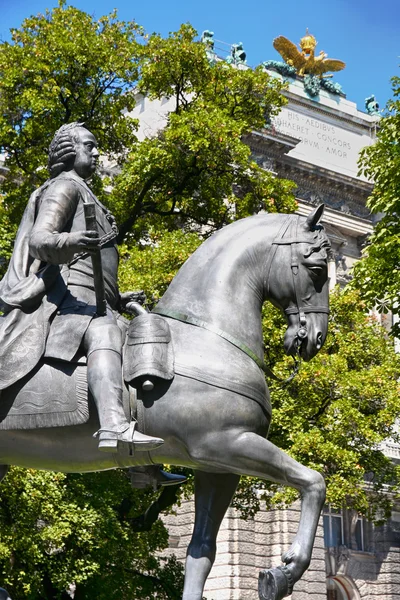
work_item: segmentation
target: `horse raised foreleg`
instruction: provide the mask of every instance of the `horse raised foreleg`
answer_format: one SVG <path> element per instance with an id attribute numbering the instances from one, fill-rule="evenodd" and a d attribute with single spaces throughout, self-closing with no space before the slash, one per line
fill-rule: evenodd
<path id="1" fill-rule="evenodd" d="M 195 470 L 195 523 L 192 538 L 187 551 L 183 600 L 202 600 L 204 586 L 215 559 L 216 549 L 216 540 L 220 525 L 239 482 L 239 476 L 232 474 L 213 474 Z"/>
<path id="2" fill-rule="evenodd" d="M 286 566 L 261 572 L 259 593 L 262 600 L 280 600 L 291 593 L 292 587 L 300 578 L 309 565 L 317 527 L 322 507 L 325 500 L 325 483 L 323 477 L 317 472 L 302 465 L 264 438 L 254 433 L 244 433 L 237 435 L 228 432 L 218 437 L 218 464 L 219 468 L 233 472 L 255 476 L 292 487 L 300 491 L 301 499 L 301 512 L 298 530 L 294 540 L 288 551 L 283 554 L 282 559 Z"/>

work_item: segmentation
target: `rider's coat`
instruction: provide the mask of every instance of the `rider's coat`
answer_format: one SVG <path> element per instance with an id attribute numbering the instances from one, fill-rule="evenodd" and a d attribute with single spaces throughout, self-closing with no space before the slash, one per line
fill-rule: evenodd
<path id="1" fill-rule="evenodd" d="M 104 239 L 101 251 L 107 302 L 111 308 L 116 308 L 119 300 L 117 281 L 118 254 L 115 242 L 116 229 L 113 217 L 95 197 L 83 180 L 73 172 L 65 172 L 48 182 L 33 194 L 29 201 L 17 235 L 14 251 L 7 273 L 0 283 L 0 297 L 5 315 L 0 318 L 0 389 L 7 387 L 32 370 L 43 355 L 64 360 L 71 360 L 77 352 L 87 328 L 95 312 L 95 297 L 92 264 L 90 256 L 86 254 L 72 256 L 66 243 L 67 232 L 86 231 L 83 209 L 83 203 L 90 201 L 96 204 L 96 218 L 100 236 Z"/>

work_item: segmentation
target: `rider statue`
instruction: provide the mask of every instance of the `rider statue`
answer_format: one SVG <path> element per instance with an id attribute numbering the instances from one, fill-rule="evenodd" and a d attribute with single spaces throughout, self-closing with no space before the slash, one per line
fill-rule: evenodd
<path id="1" fill-rule="evenodd" d="M 115 241 L 117 230 L 113 216 L 92 193 L 86 182 L 95 171 L 99 154 L 95 137 L 83 124 L 75 122 L 62 126 L 56 133 L 50 145 L 48 166 L 51 177 L 31 196 L 21 222 L 9 268 L 6 275 L 0 283 L 0 305 L 5 314 L 0 325 L 0 389 L 7 387 L 31 371 L 42 357 L 70 362 L 85 353 L 87 359 L 87 372 L 88 386 L 97 408 L 100 425 L 97 435 L 100 450 L 104 452 L 118 452 L 118 445 L 133 445 L 137 451 L 150 451 L 160 446 L 164 440 L 147 436 L 135 430 L 135 422 L 128 423 L 123 409 L 122 398 L 123 386 L 121 364 L 124 325 L 118 312 L 124 309 L 129 301 L 137 299 L 137 293 L 119 294 L 117 282 L 118 253 Z M 107 303 L 106 313 L 103 317 L 96 314 L 95 280 L 91 255 L 100 252 L 104 279 L 105 296 Z M 84 213 L 84 203 L 94 203 L 98 232 L 87 230 Z"/>

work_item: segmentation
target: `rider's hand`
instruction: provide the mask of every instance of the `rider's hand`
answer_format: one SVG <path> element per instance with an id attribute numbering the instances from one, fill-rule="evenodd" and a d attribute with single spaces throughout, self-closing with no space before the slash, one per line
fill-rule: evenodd
<path id="1" fill-rule="evenodd" d="M 95 252 L 100 248 L 100 244 L 101 240 L 97 232 L 88 230 L 90 231 L 79 231 L 66 234 L 65 244 L 66 248 L 73 254 L 84 252 L 91 254 Z"/>
<path id="2" fill-rule="evenodd" d="M 143 306 L 146 300 L 146 296 L 143 290 L 138 290 L 140 291 L 135 291 L 125 292 L 120 295 L 120 306 L 121 310 L 125 309 L 127 304 L 131 302 L 136 302 Z"/>

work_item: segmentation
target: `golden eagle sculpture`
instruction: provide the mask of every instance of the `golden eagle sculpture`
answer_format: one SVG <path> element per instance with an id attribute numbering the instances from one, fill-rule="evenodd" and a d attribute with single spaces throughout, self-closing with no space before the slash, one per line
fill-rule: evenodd
<path id="1" fill-rule="evenodd" d="M 303 76 L 306 74 L 310 74 L 318 76 L 321 78 L 326 77 L 333 77 L 325 74 L 329 71 L 337 72 L 345 68 L 345 63 L 339 60 L 326 58 L 328 56 L 323 50 L 315 57 L 315 49 L 318 42 L 313 35 L 309 33 L 307 28 L 306 35 L 301 39 L 300 44 L 301 52 L 297 46 L 285 37 L 281 36 L 277 37 L 273 43 L 274 48 L 278 51 L 286 63 L 295 68 L 299 76 Z"/>

